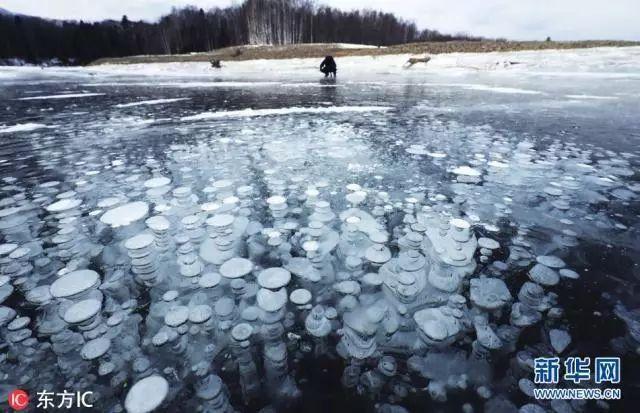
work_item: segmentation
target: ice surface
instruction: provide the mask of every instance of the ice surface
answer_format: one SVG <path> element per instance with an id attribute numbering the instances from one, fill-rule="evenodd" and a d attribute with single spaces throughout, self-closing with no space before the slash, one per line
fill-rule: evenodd
<path id="1" fill-rule="evenodd" d="M 309 400 L 310 388 L 328 386 L 328 397 L 347 397 L 366 409 L 401 411 L 407 406 L 457 411 L 528 409 L 539 404 L 530 399 L 533 357 L 556 353 L 633 355 L 640 341 L 640 317 L 632 305 L 637 282 L 629 271 L 637 262 L 638 149 L 635 140 L 640 48 L 440 55 L 427 64 L 403 70 L 407 56 L 340 57 L 340 75 L 335 83 L 317 79 L 317 59 L 235 62 L 216 72 L 205 62 L 39 69 L 0 68 L 4 125 L 32 122 L 55 127 L 3 134 L 0 186 L 0 335 L 4 340 L 0 364 L 4 382 L 35 390 L 53 387 L 96 392 L 100 411 L 197 410 L 287 410 Z M 16 99 L 87 93 L 86 88 L 105 95 L 98 99 Z M 586 326 L 598 326 L 612 313 L 621 328 L 603 329 L 596 339 Z"/>

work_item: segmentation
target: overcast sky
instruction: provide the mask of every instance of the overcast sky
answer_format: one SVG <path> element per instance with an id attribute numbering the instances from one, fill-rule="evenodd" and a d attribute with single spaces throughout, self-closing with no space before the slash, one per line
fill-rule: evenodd
<path id="1" fill-rule="evenodd" d="M 547 35 L 557 40 L 600 39 L 617 39 L 640 40 L 640 0 L 419 0 L 318 0 L 322 4 L 326 4 L 344 9 L 369 8 L 393 12 L 399 16 L 416 22 L 419 27 L 435 29 L 448 33 L 462 32 L 489 37 L 504 37 L 512 39 L 544 39 Z M 0 7 L 19 13 L 61 19 L 101 20 L 107 18 L 119 19 L 124 13 L 132 20 L 154 20 L 170 11 L 173 6 L 193 5 L 206 9 L 216 6 L 222 7 L 232 4 L 233 0 L 0 0 Z"/>

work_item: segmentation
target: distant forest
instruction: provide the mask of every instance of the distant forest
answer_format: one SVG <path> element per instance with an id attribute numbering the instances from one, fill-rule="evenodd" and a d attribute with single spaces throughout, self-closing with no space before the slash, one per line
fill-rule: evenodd
<path id="1" fill-rule="evenodd" d="M 390 13 L 375 11 L 345 11 L 325 6 L 317 6 L 313 0 L 247 0 L 240 5 L 206 10 L 191 7 L 173 9 L 171 13 L 160 18 L 158 22 L 131 21 L 124 15 L 120 21 L 109 20 L 94 22 L 52 20 L 22 15 L 0 14 L 0 61 L 7 63 L 13 58 L 32 63 L 42 63 L 56 58 L 61 63 L 83 64 L 102 57 L 117 57 L 147 54 L 176 54 L 209 51 L 230 46 L 253 44 L 283 45 L 297 43 L 334 43 L 341 42 L 383 46 L 421 41 L 479 40 L 465 35 L 446 35 L 434 30 L 418 30 L 415 24 L 397 17 Z"/>

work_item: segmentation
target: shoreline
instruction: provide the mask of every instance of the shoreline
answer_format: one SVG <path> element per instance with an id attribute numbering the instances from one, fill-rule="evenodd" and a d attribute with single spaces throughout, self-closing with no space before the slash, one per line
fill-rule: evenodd
<path id="1" fill-rule="evenodd" d="M 539 41 L 463 41 L 414 43 L 384 47 L 357 45 L 333 44 L 297 44 L 282 46 L 242 46 L 230 47 L 209 52 L 203 52 L 184 54 L 160 55 L 144 55 L 98 59 L 86 66 L 139 64 L 148 63 L 208 62 L 214 58 L 223 61 L 277 60 L 288 59 L 319 58 L 329 54 L 335 57 L 400 55 L 431 55 L 457 53 L 481 53 L 550 50 L 584 49 L 606 47 L 625 47 L 640 46 L 640 42 L 634 41 L 603 41 L 573 41 L 569 42 Z"/>

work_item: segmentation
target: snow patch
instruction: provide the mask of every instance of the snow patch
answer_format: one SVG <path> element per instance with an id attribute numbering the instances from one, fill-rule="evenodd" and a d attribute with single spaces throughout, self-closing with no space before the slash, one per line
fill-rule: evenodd
<path id="1" fill-rule="evenodd" d="M 509 94 L 522 94 L 539 95 L 544 93 L 540 91 L 525 89 L 509 87 L 493 86 L 484 84 L 458 83 L 436 83 L 431 85 L 433 86 L 460 87 L 467 90 L 482 91 L 498 93 Z"/>
<path id="2" fill-rule="evenodd" d="M 0 126 L 0 133 L 8 133 L 19 132 L 32 131 L 37 129 L 46 128 L 47 126 L 43 124 L 33 123 L 26 123 L 24 124 L 18 124 L 10 126 Z"/>
<path id="3" fill-rule="evenodd" d="M 116 104 L 115 107 L 123 108 L 139 106 L 144 105 L 156 105 L 165 103 L 169 103 L 186 100 L 189 100 L 189 98 L 172 98 L 170 99 L 161 99 L 141 101 L 122 104 Z"/>
<path id="4" fill-rule="evenodd" d="M 247 109 L 231 111 L 207 112 L 181 118 L 182 121 L 192 121 L 213 119 L 232 118 L 253 117 L 277 115 L 302 114 L 318 114 L 356 112 L 359 113 L 377 111 L 387 111 L 393 108 L 385 106 L 335 106 L 333 107 L 294 107 L 266 109 Z"/>
<path id="5" fill-rule="evenodd" d="M 565 97 L 570 99 L 587 100 L 617 100 L 618 98 L 619 97 L 611 96 L 606 96 L 586 95 L 565 95 Z"/>
<path id="6" fill-rule="evenodd" d="M 58 99 L 63 99 L 83 97 L 96 96 L 106 95 L 103 93 L 78 93 L 76 94 L 66 94 L 56 95 L 38 96 L 19 98 L 17 100 L 27 101 L 28 100 L 35 100 Z"/>

